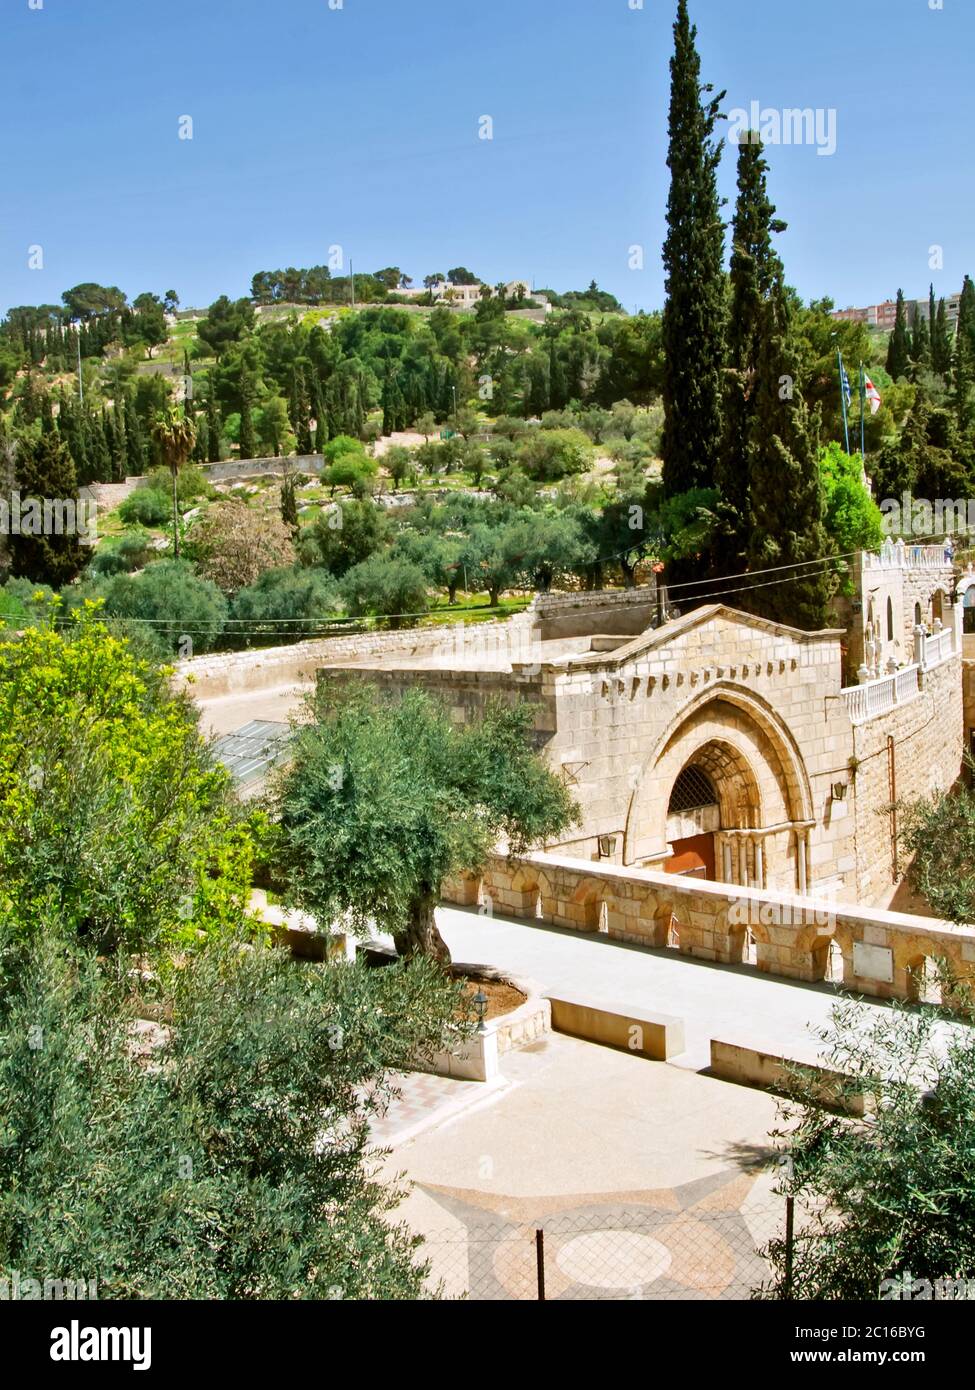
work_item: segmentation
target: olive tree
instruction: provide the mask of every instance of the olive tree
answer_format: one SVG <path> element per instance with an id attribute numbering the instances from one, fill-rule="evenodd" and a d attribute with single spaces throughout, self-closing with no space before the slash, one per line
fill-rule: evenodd
<path id="1" fill-rule="evenodd" d="M 435 922 L 435 909 L 444 880 L 462 872 L 476 872 L 501 836 L 516 854 L 559 834 L 579 818 L 564 782 L 550 771 L 532 744 L 533 710 L 527 705 L 490 704 L 482 717 L 461 728 L 454 725 L 443 705 L 422 691 L 410 690 L 400 699 L 384 695 L 370 684 L 325 680 L 312 700 L 313 721 L 298 727 L 293 759 L 277 785 L 282 867 L 293 901 L 325 926 L 345 915 L 357 931 L 368 931 L 373 923 L 391 934 L 401 956 L 429 955 L 449 965 L 450 955 Z"/>

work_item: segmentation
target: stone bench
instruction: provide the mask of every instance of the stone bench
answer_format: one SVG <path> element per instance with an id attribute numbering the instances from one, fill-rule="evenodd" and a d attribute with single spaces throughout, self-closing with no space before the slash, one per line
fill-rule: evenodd
<path id="1" fill-rule="evenodd" d="M 672 1016 L 640 1013 L 621 1008 L 613 1009 L 597 1006 L 578 998 L 549 996 L 553 1030 L 596 1043 L 613 1047 L 655 1060 L 665 1061 L 686 1051 L 683 1020 Z"/>
<path id="2" fill-rule="evenodd" d="M 845 1074 L 823 1066 L 815 1059 L 789 1058 L 764 1051 L 755 1046 L 712 1039 L 710 1043 L 711 1074 L 722 1079 L 777 1093 L 789 1091 L 792 1070 L 798 1065 L 821 1082 L 821 1086 L 812 1088 L 829 1107 L 862 1117 L 873 1108 L 873 1099 L 868 1093 L 850 1091 L 851 1078 Z"/>

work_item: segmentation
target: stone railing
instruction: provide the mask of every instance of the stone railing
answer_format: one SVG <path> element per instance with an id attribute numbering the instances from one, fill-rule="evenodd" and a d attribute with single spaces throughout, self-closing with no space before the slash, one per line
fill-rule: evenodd
<path id="1" fill-rule="evenodd" d="M 944 545 L 920 545 L 910 544 L 901 539 L 895 542 L 887 539 L 879 552 L 863 552 L 862 559 L 863 570 L 890 569 L 938 569 L 950 567 L 952 563 L 951 558 L 946 558 Z"/>
<path id="2" fill-rule="evenodd" d="M 844 688 L 841 692 L 848 716 L 853 724 L 859 724 L 889 713 L 899 706 L 915 698 L 920 690 L 919 677 L 921 668 L 916 664 L 893 673 L 852 687 Z"/>
<path id="3" fill-rule="evenodd" d="M 884 998 L 918 999 L 925 961 L 945 961 L 957 987 L 975 988 L 975 928 L 957 926 L 933 919 L 840 903 L 831 898 L 785 894 L 544 853 L 517 859 L 495 854 L 480 877 L 468 877 L 445 886 L 444 898 L 450 902 L 482 906 L 491 911 L 654 948 L 672 947 L 684 955 L 715 962 L 742 964 L 751 938 L 759 972 L 810 982 L 826 979 L 834 942 L 842 953 L 842 984 L 854 992 Z M 953 1001 L 949 991 L 942 1000 L 949 1006 Z"/>
<path id="4" fill-rule="evenodd" d="M 954 632 L 950 626 L 925 636 L 924 645 L 923 668 L 927 670 L 938 666 L 950 659 L 954 654 Z"/>

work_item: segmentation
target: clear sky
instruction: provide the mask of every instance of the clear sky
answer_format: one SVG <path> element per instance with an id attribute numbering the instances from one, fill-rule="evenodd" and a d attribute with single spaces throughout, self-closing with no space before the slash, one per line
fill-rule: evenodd
<path id="1" fill-rule="evenodd" d="M 117 284 L 129 294 L 175 288 L 184 304 L 205 305 L 221 293 L 246 294 L 254 271 L 325 262 L 329 245 L 341 245 L 359 272 L 396 264 L 415 277 L 463 264 L 488 281 L 526 277 L 564 291 L 596 279 L 631 309 L 661 305 L 668 71 L 675 0 L 564 0 L 340 0 L 254 0 L 0 0 L 2 210 L 0 214 L 0 306 L 59 301 L 61 290 L 85 279 Z M 954 291 L 975 267 L 975 192 L 969 112 L 975 66 L 975 0 L 851 0 L 691 0 L 706 78 L 729 92 L 724 108 L 813 107 L 836 112 L 836 153 L 820 156 L 814 144 L 770 149 L 772 195 L 790 228 L 780 242 L 789 281 L 806 297 L 829 293 L 840 306 L 876 302 L 903 286 L 908 295 Z M 728 147 L 722 166 L 722 191 L 733 198 L 734 150 Z M 645 246 L 645 269 L 628 268 L 629 247 Z M 43 247 L 44 270 L 28 270 L 28 247 Z M 929 269 L 930 246 L 943 246 L 944 270 Z M 481 116 L 493 118 L 494 140 L 477 138 Z M 180 116 L 193 119 L 193 140 L 178 139 Z"/>

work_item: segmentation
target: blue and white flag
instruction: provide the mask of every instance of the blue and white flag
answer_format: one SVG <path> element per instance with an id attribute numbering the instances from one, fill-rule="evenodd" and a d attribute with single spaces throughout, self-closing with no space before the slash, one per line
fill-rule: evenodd
<path id="1" fill-rule="evenodd" d="M 852 393 L 849 378 L 841 357 L 840 364 L 841 384 L 847 406 L 851 405 L 852 397 Z"/>

